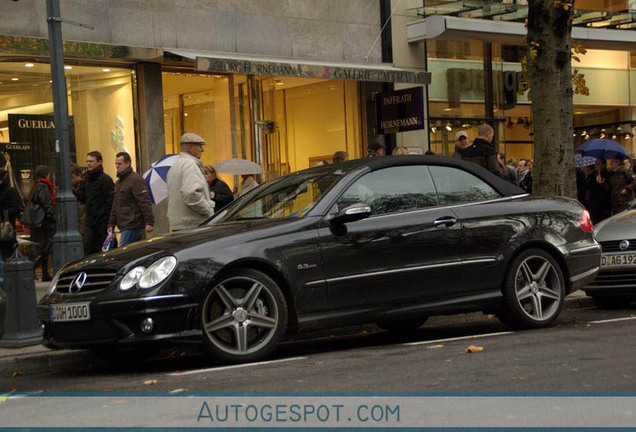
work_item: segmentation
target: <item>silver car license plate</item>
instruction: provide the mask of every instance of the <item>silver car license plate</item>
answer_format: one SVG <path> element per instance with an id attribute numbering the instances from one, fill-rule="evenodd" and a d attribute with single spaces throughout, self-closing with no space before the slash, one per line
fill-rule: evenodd
<path id="1" fill-rule="evenodd" d="M 629 268 L 636 267 L 636 254 L 632 253 L 628 253 L 624 254 L 603 254 L 601 257 L 601 268 Z"/>
<path id="2" fill-rule="evenodd" d="M 50 321 L 55 322 L 85 321 L 90 320 L 90 302 L 84 302 L 80 303 L 73 303 L 54 305 L 50 305 L 49 314 Z"/>

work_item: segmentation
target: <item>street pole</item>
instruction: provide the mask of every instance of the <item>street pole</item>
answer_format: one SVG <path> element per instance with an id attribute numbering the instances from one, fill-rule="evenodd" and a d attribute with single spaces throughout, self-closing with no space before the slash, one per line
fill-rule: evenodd
<path id="1" fill-rule="evenodd" d="M 56 198 L 57 228 L 53 241 L 53 268 L 55 273 L 67 263 L 81 259 L 83 255 L 82 239 L 78 229 L 77 202 L 71 190 L 70 169 L 70 152 L 67 90 L 65 81 L 61 26 L 62 22 L 59 4 L 59 0 L 46 0 L 49 43 L 51 62 L 51 68 L 54 114 L 54 119 L 56 130 L 55 150 L 58 155 L 58 171 L 59 175 L 57 179 L 58 191 Z"/>

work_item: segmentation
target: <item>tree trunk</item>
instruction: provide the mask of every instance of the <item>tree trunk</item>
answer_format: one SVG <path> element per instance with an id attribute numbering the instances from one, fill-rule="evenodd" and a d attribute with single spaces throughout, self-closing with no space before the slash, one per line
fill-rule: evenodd
<path id="1" fill-rule="evenodd" d="M 528 67 L 532 101 L 534 145 L 533 194 L 549 196 L 558 195 L 576 197 L 576 176 L 574 162 L 573 139 L 573 97 L 571 63 L 571 38 L 572 19 L 570 14 L 575 0 L 529 0 L 528 25 Z"/>

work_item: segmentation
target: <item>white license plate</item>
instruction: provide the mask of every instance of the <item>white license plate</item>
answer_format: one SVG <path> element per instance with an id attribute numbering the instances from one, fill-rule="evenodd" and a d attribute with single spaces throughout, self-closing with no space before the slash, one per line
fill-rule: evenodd
<path id="1" fill-rule="evenodd" d="M 54 305 L 50 305 L 49 313 L 50 321 L 55 322 L 85 321 L 90 320 L 90 302 L 84 302 L 82 303 L 73 303 Z"/>
<path id="2" fill-rule="evenodd" d="M 603 254 L 601 257 L 601 268 L 608 268 L 612 267 L 617 268 L 625 268 L 636 267 L 636 254 L 630 253 L 626 254 Z"/>

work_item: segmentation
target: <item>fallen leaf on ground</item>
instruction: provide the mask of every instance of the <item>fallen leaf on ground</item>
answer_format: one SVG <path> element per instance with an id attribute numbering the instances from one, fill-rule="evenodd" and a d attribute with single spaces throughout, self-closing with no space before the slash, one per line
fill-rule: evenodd
<path id="1" fill-rule="evenodd" d="M 481 347 L 471 345 L 467 348 L 465 350 L 466 353 L 477 353 L 483 351 L 484 349 L 485 348 Z"/>
<path id="2" fill-rule="evenodd" d="M 441 344 L 436 344 L 438 345 L 432 345 L 427 347 L 427 349 L 437 349 L 442 348 L 445 346 Z"/>
<path id="3" fill-rule="evenodd" d="M 157 384 L 157 380 L 151 379 L 152 380 L 147 380 L 142 383 L 145 385 L 155 385 Z"/>
<path id="4" fill-rule="evenodd" d="M 186 392 L 189 390 L 186 388 L 180 388 L 178 389 L 170 390 L 169 393 L 177 393 Z"/>
<path id="5" fill-rule="evenodd" d="M 21 372 L 19 370 L 15 370 L 12 374 L 12 378 L 16 378 L 21 376 Z"/>
<path id="6" fill-rule="evenodd" d="M 313 363 L 316 365 L 322 365 L 326 363 L 323 361 L 318 361 Z"/>

